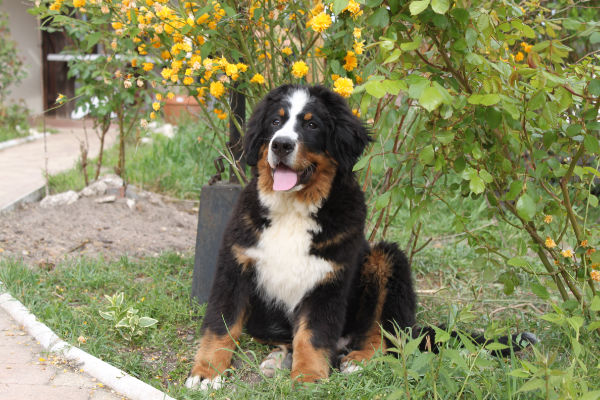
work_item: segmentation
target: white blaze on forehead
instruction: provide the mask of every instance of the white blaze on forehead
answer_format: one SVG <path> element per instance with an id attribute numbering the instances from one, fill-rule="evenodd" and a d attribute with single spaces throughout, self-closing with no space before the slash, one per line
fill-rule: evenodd
<path id="1" fill-rule="evenodd" d="M 286 122 L 280 130 L 278 130 L 271 140 L 269 144 L 268 162 L 273 168 L 276 166 L 271 149 L 271 144 L 275 138 L 284 137 L 290 138 L 296 144 L 298 140 L 298 134 L 294 129 L 298 116 L 309 102 L 310 96 L 307 90 L 303 89 L 297 89 L 288 96 L 287 100 L 289 103 L 289 107 L 287 110 L 288 118 Z M 290 154 L 289 159 L 291 161 L 295 160 L 297 152 L 297 145 L 292 154 Z"/>

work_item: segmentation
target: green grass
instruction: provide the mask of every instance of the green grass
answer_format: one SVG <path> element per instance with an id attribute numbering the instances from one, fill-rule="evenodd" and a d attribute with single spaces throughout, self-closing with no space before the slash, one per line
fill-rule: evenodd
<path id="1" fill-rule="evenodd" d="M 214 134 L 199 122 L 188 122 L 179 126 L 174 137 L 169 139 L 161 135 L 152 135 L 152 144 L 127 143 L 126 172 L 127 181 L 143 189 L 161 193 L 179 198 L 198 199 L 201 187 L 216 173 L 212 161 L 218 156 Z M 84 178 L 79 161 L 74 168 L 65 172 L 50 176 L 49 182 L 52 192 L 57 193 L 69 190 L 82 190 L 85 186 Z M 103 165 L 106 172 L 112 172 L 118 161 L 118 144 L 106 150 L 103 161 Z M 96 158 L 88 163 L 88 175 L 90 182 L 95 174 Z"/>

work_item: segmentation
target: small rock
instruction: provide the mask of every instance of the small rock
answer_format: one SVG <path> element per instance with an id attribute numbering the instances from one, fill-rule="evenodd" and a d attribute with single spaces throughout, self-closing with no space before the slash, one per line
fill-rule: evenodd
<path id="1" fill-rule="evenodd" d="M 54 195 L 46 196 L 40 203 L 41 208 L 49 208 L 62 205 L 70 205 L 78 200 L 79 196 L 75 191 L 70 190 L 70 191 L 65 192 Z"/>
<path id="2" fill-rule="evenodd" d="M 105 194 L 106 191 L 108 186 L 107 185 L 104 181 L 97 181 L 84 188 L 80 193 L 81 195 L 86 197 L 97 196 Z"/>
<path id="3" fill-rule="evenodd" d="M 108 203 L 115 202 L 116 200 L 116 196 L 114 195 L 109 195 L 96 199 L 95 202 L 98 203 Z"/>
<path id="4" fill-rule="evenodd" d="M 132 199 L 129 198 L 125 200 L 127 205 L 132 211 L 135 210 L 136 201 Z"/>
<path id="5" fill-rule="evenodd" d="M 113 174 L 109 174 L 100 178 L 100 181 L 104 182 L 109 188 L 119 188 L 123 186 L 123 179 L 118 176 L 119 175 Z"/>

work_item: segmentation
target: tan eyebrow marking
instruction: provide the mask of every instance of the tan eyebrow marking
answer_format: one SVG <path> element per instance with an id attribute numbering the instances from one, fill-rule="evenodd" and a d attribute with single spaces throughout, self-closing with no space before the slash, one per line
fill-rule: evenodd
<path id="1" fill-rule="evenodd" d="M 284 108 L 280 108 L 279 113 L 279 114 L 281 117 L 285 116 L 285 112 Z"/>
<path id="2" fill-rule="evenodd" d="M 309 120 L 312 118 L 312 113 L 308 112 L 310 113 L 306 113 L 304 116 L 304 120 L 308 121 Z"/>

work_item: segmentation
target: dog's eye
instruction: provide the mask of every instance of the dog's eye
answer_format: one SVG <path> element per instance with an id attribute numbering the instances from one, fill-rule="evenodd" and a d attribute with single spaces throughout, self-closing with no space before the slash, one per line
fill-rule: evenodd
<path id="1" fill-rule="evenodd" d="M 273 126 L 279 126 L 281 122 L 280 121 L 280 120 L 276 118 L 276 119 L 273 120 L 272 123 Z"/>
<path id="2" fill-rule="evenodd" d="M 318 125 L 314 122 L 311 121 L 307 123 L 307 127 L 310 129 L 317 129 L 318 127 Z"/>

